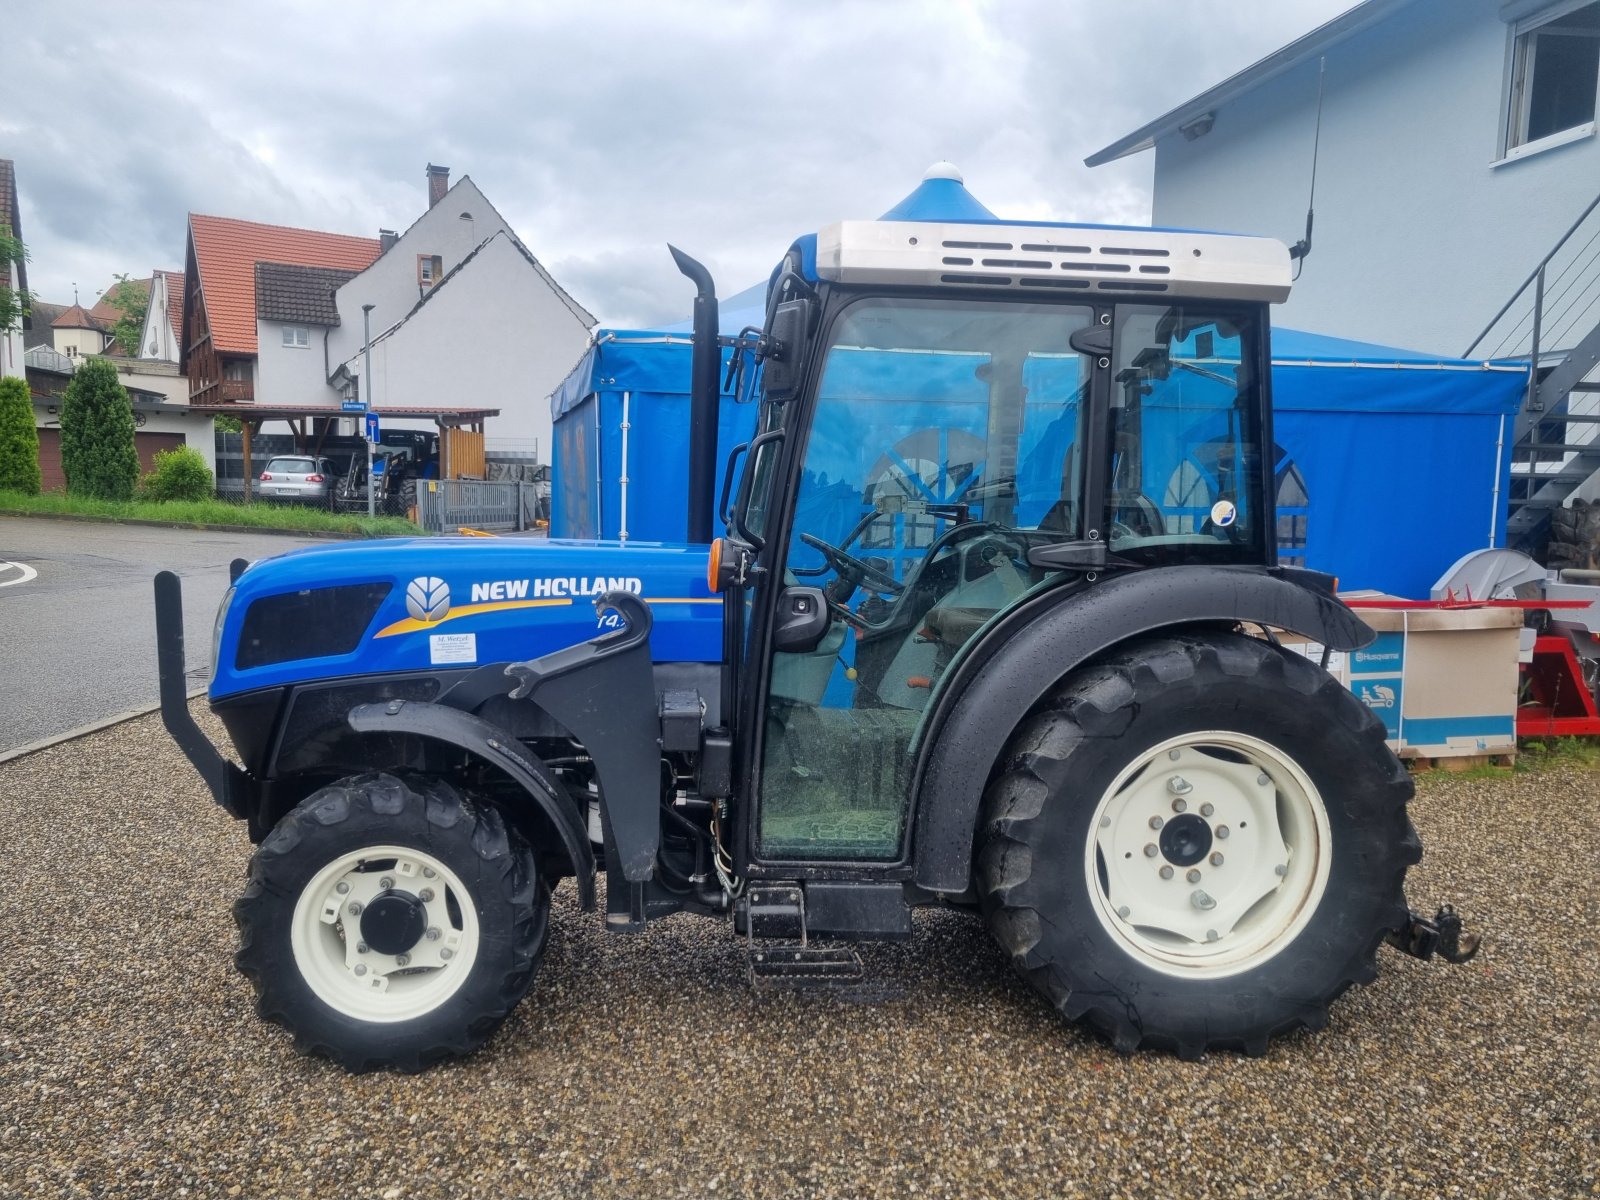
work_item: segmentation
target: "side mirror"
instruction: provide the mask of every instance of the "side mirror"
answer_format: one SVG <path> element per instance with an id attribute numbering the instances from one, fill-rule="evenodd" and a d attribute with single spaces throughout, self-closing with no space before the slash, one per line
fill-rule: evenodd
<path id="1" fill-rule="evenodd" d="M 781 403 L 792 399 L 797 395 L 801 382 L 801 371 L 811 319 L 812 303 L 808 298 L 780 302 L 775 309 L 764 338 L 769 346 L 763 368 L 764 391 L 767 399 Z"/>

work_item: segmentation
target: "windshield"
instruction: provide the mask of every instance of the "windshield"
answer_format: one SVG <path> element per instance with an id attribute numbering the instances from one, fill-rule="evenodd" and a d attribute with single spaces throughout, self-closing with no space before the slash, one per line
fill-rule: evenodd
<path id="1" fill-rule="evenodd" d="M 1023 303 L 873 298 L 851 306 L 836 324 L 818 388 L 797 496 L 795 527 L 835 545 L 873 552 L 899 580 L 955 525 L 974 523 L 1050 531 L 1053 541 L 1077 535 L 1080 431 L 1087 373 L 1068 339 L 1094 319 L 1086 307 Z M 826 566 L 820 553 L 802 544 L 791 547 L 791 564 L 804 570 Z"/>

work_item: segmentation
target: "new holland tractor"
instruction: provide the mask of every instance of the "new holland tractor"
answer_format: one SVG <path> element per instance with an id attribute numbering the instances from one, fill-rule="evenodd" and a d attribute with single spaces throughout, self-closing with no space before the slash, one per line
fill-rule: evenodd
<path id="1" fill-rule="evenodd" d="M 1451 911 L 1429 919 L 1408 909 L 1402 883 L 1422 851 L 1406 810 L 1413 789 L 1377 718 L 1317 664 L 1280 646 L 1279 630 L 1347 651 L 1375 635 L 1337 599 L 1331 576 L 1277 564 L 1268 308 L 1290 291 L 1291 251 L 1273 239 L 1162 230 L 967 221 L 844 221 L 794 243 L 771 279 L 764 328 L 720 340 L 710 275 L 674 249 L 696 287 L 687 545 L 445 538 L 343 544 L 242 563 L 215 619 L 209 706 L 231 737 L 233 757 L 220 754 L 186 709 L 179 581 L 165 572 L 155 582 L 166 728 L 256 847 L 234 915 L 260 1014 L 348 1069 L 417 1069 L 480 1046 L 531 988 L 546 943 L 552 890 L 564 882 L 618 934 L 683 911 L 730 922 L 759 985 L 831 986 L 860 976 L 854 942 L 910 937 L 914 908 L 938 904 L 978 913 L 1017 969 L 1064 1019 L 1092 1027 L 1120 1050 L 1264 1052 L 1275 1034 L 1325 1025 L 1332 1000 L 1373 977 L 1380 943 L 1459 960 L 1473 949 Z M 758 406 L 752 440 L 718 456 L 715 415 L 728 386 Z"/>

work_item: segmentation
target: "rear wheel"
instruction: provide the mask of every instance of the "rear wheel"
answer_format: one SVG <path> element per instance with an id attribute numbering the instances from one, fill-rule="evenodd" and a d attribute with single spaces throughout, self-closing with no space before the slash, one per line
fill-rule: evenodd
<path id="1" fill-rule="evenodd" d="M 256 987 L 260 1015 L 290 1029 L 301 1052 L 331 1057 L 352 1072 L 384 1067 L 413 1071 L 445 1058 L 467 1054 L 487 1039 L 530 987 L 544 946 L 549 903 L 528 847 L 493 809 L 468 801 L 444 781 L 371 774 L 349 778 L 312 794 L 272 830 L 251 861 L 249 886 L 233 908 L 242 936 L 236 963 Z"/>
<path id="2" fill-rule="evenodd" d="M 1384 742 L 1383 725 L 1339 683 L 1304 659 L 1252 638 L 1220 634 L 1143 640 L 1074 677 L 1015 734 L 989 790 L 979 861 L 980 896 L 990 925 L 1022 974 L 1070 1020 L 1083 1020 L 1125 1051 L 1153 1045 L 1193 1058 L 1215 1046 L 1262 1053 L 1273 1034 L 1325 1024 L 1330 1002 L 1352 984 L 1375 977 L 1375 952 L 1385 933 L 1407 919 L 1402 879 L 1421 851 L 1406 814 L 1411 782 Z"/>

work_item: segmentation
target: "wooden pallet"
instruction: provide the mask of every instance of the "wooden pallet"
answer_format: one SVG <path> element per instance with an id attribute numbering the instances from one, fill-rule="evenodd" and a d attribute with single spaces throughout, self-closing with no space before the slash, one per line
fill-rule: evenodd
<path id="1" fill-rule="evenodd" d="M 1514 752 L 1502 753 L 1461 755 L 1438 757 L 1408 757 L 1403 760 L 1408 769 L 1414 772 L 1437 770 L 1453 773 L 1461 773 L 1487 767 L 1508 770 L 1513 769 L 1516 756 Z"/>

